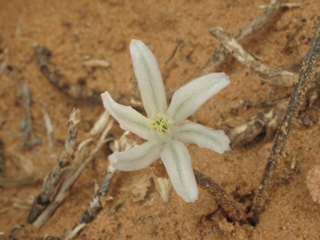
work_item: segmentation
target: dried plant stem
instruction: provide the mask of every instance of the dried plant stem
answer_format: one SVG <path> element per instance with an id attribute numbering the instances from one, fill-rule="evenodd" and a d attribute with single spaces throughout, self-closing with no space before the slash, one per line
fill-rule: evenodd
<path id="1" fill-rule="evenodd" d="M 236 203 L 231 195 L 226 192 L 220 185 L 200 172 L 194 169 L 194 172 L 197 183 L 201 188 L 205 190 L 213 196 L 217 202 L 224 210 L 227 214 L 233 221 L 240 222 L 240 224 L 244 224 L 247 223 L 247 217 L 245 213 L 237 207 Z"/>
<path id="2" fill-rule="evenodd" d="M 70 118 L 68 122 L 68 126 L 69 134 L 64 146 L 64 148 L 59 156 L 58 160 L 53 168 L 46 177 L 39 195 L 35 200 L 31 210 L 27 219 L 27 223 L 33 223 L 38 216 L 49 203 L 49 201 L 55 190 L 60 180 L 62 175 L 66 169 L 66 167 L 70 164 L 74 157 L 73 155 L 75 150 L 77 146 L 77 142 L 76 138 L 77 134 L 77 125 L 80 121 L 80 110 L 76 109 L 73 109 L 70 115 Z"/>
<path id="3" fill-rule="evenodd" d="M 238 41 L 242 40 L 248 36 L 256 32 L 266 25 L 271 19 L 275 14 L 279 8 L 280 4 L 281 4 L 281 0 L 271 0 L 269 5 L 266 8 L 263 13 L 253 20 L 247 25 L 243 28 L 239 30 L 234 34 L 234 38 Z M 209 59 L 205 66 L 204 66 L 196 77 L 199 77 L 215 71 L 222 63 L 229 53 L 228 49 L 222 44 L 220 46 Z"/>
<path id="4" fill-rule="evenodd" d="M 237 60 L 253 70 L 260 76 L 262 77 L 262 81 L 270 85 L 283 86 L 293 86 L 297 82 L 298 76 L 297 74 L 285 70 L 281 70 L 267 65 L 267 64 L 261 62 L 245 51 L 235 38 L 234 38 L 228 33 L 220 27 L 215 27 L 209 31 L 218 39 L 219 39 L 229 52 L 233 54 L 233 55 Z"/>
<path id="5" fill-rule="evenodd" d="M 265 113 L 261 113 L 253 117 L 245 123 L 241 125 L 231 128 L 225 130 L 226 135 L 228 136 L 231 142 L 232 146 L 236 146 L 242 144 L 246 144 L 254 139 L 260 134 L 264 132 L 266 133 L 266 138 L 269 140 L 273 138 L 275 132 L 280 124 L 288 104 L 288 99 L 284 99 L 278 101 L 275 106 L 275 107 L 271 109 Z"/>
<path id="6" fill-rule="evenodd" d="M 95 217 L 102 208 L 102 203 L 103 199 L 106 195 L 109 189 L 111 182 L 116 171 L 116 169 L 110 164 L 105 175 L 102 183 L 100 187 L 95 193 L 91 201 L 88 205 L 87 209 L 80 218 L 77 223 L 73 228 L 72 230 L 64 240 L 71 239 L 74 237 Z"/>
<path id="7" fill-rule="evenodd" d="M 69 167 L 64 175 L 58 190 L 51 202 L 49 204 L 33 223 L 34 226 L 40 226 L 44 224 L 52 215 L 57 208 L 59 206 L 69 193 L 72 187 L 83 171 L 93 159 L 97 153 L 106 142 L 111 139 L 106 139 L 106 137 L 113 125 L 113 121 L 110 121 L 108 125 L 105 128 L 103 132 L 97 142 L 92 144 L 95 145 L 91 151 L 89 148 L 90 143 L 92 143 L 93 139 L 87 139 L 83 141 L 79 145 L 76 158 L 73 160 L 73 164 Z"/>
<path id="8" fill-rule="evenodd" d="M 308 82 L 312 76 L 313 72 L 313 67 L 318 57 L 320 50 L 320 23 L 319 23 L 312 41 L 303 66 L 300 71 L 298 84 L 297 82 L 291 98 L 285 115 L 283 119 L 276 137 L 272 150 L 271 150 L 267 165 L 261 182 L 255 193 L 255 198 L 253 203 L 254 221 L 257 222 L 262 211 L 262 207 L 265 202 L 265 194 L 272 186 L 272 178 L 279 162 L 282 152 L 285 146 L 286 141 L 291 129 L 293 123 L 298 113 L 301 102 L 306 91 Z"/>

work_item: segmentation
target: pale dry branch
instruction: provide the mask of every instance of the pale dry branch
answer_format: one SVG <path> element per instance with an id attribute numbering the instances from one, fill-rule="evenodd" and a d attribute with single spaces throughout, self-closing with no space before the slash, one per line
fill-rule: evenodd
<path id="1" fill-rule="evenodd" d="M 65 240 L 74 238 L 88 223 L 92 221 L 95 216 L 99 213 L 103 206 L 102 204 L 105 197 L 108 192 L 111 182 L 116 171 L 116 169 L 110 164 L 105 175 L 101 185 L 96 191 L 92 199 L 88 205 L 87 209 L 82 215 L 76 224 L 70 232 L 66 237 Z M 116 151 L 118 152 L 127 150 L 131 148 L 136 144 L 132 141 L 126 137 L 129 133 L 127 130 L 118 140 L 114 140 L 109 143 L 114 143 L 110 148 L 113 152 Z"/>
<path id="2" fill-rule="evenodd" d="M 77 235 L 86 225 L 87 224 L 93 220 L 93 219 L 99 212 L 102 208 L 102 202 L 108 192 L 111 182 L 116 171 L 116 169 L 110 164 L 105 175 L 102 183 L 95 193 L 92 199 L 88 205 L 87 209 L 80 218 L 77 223 L 73 228 L 71 232 L 69 233 L 65 239 L 65 240 L 70 239 L 71 239 Z"/>
<path id="3" fill-rule="evenodd" d="M 292 72 L 287 71 L 272 67 L 266 64 L 261 62 L 254 57 L 243 49 L 243 48 L 235 38 L 230 34 L 220 27 L 215 27 L 209 31 L 213 34 L 214 38 L 215 37 L 221 41 L 221 42 L 232 55 L 240 62 L 244 64 L 259 75 L 262 79 L 262 81 L 270 85 L 279 86 L 285 86 L 287 87 L 292 86 L 296 83 L 298 79 L 298 75 Z"/>
<path id="4" fill-rule="evenodd" d="M 228 128 L 224 130 L 226 134 L 229 138 L 232 146 L 243 145 L 248 143 L 255 139 L 259 134 L 264 133 L 266 134 L 266 140 L 270 140 L 273 138 L 276 131 L 281 122 L 283 116 L 285 112 L 286 108 L 288 104 L 288 99 L 284 99 L 277 102 L 275 106 L 264 113 L 260 113 L 256 116 L 253 117 L 245 123 L 236 127 Z"/>
<path id="5" fill-rule="evenodd" d="M 73 109 L 70 116 L 68 123 L 68 128 L 69 134 L 64 146 L 64 148 L 61 153 L 56 163 L 53 168 L 46 177 L 39 195 L 35 200 L 32 208 L 27 219 L 27 223 L 33 223 L 39 215 L 46 207 L 49 203 L 52 196 L 63 174 L 72 161 L 74 157 L 74 152 L 77 146 L 77 142 L 76 138 L 77 134 L 77 125 L 80 121 L 80 109 Z"/>
<path id="6" fill-rule="evenodd" d="M 106 138 L 106 137 L 113 125 L 113 121 L 110 121 L 104 129 L 104 130 L 98 139 L 96 140 L 89 138 L 90 141 L 84 140 L 85 144 L 84 145 L 80 144 L 75 154 L 75 158 L 74 158 L 72 163 L 66 170 L 61 181 L 61 183 L 54 197 L 53 198 L 44 210 L 37 218 L 33 223 L 34 226 L 40 226 L 44 224 L 52 215 L 69 193 L 72 187 L 81 174 L 88 165 L 93 159 L 97 153 L 106 142 L 110 140 Z"/>
<path id="7" fill-rule="evenodd" d="M 271 0 L 269 4 L 266 8 L 263 13 L 253 20 L 247 25 L 243 28 L 239 30 L 234 34 L 234 38 L 238 41 L 242 40 L 248 36 L 258 31 L 262 28 L 268 23 L 269 23 L 272 18 L 278 10 L 281 3 L 281 0 Z M 205 65 L 197 75 L 196 77 L 199 77 L 215 71 L 222 63 L 229 53 L 229 51 L 221 44 L 218 49 L 216 49 L 214 53 L 210 58 Z"/>

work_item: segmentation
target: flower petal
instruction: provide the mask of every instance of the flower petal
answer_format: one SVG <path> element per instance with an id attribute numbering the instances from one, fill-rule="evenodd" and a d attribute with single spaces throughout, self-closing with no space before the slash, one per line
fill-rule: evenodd
<path id="1" fill-rule="evenodd" d="M 195 202 L 198 198 L 198 190 L 197 185 L 193 171 L 191 163 L 191 158 L 189 153 L 187 149 L 183 143 L 177 140 L 173 140 L 165 145 L 164 149 L 161 153 L 161 158 L 164 164 L 172 184 L 178 195 L 182 197 L 186 202 Z"/>
<path id="2" fill-rule="evenodd" d="M 142 41 L 133 39 L 130 44 L 130 51 L 133 63 L 134 70 L 139 86 L 144 107 L 147 113 L 148 117 L 150 117 L 154 114 L 161 112 L 165 112 L 167 108 L 166 96 L 165 92 L 162 78 L 156 58 L 148 48 Z"/>
<path id="3" fill-rule="evenodd" d="M 152 142 L 147 142 L 141 145 L 137 145 L 131 149 L 127 151 L 121 152 L 116 152 L 109 156 L 108 158 L 112 165 L 113 166 L 117 169 L 123 171 L 131 171 L 138 170 L 142 169 L 146 167 L 156 160 L 160 158 L 160 153 L 162 149 L 163 145 L 159 145 L 159 143 L 155 141 L 150 141 Z"/>
<path id="4" fill-rule="evenodd" d="M 210 98 L 216 94 L 230 83 L 229 77 L 224 74 L 226 73 L 212 73 L 201 77 L 194 80 L 177 90 L 174 94 L 170 105 L 167 112 L 167 115 L 171 116 L 174 123 L 177 124 L 181 123 L 182 121 L 192 114 L 205 102 Z"/>
<path id="5" fill-rule="evenodd" d="M 229 145 L 230 141 L 229 139 L 222 130 L 214 130 L 199 124 L 193 123 L 186 123 L 179 127 L 175 137 L 181 141 L 185 143 L 193 143 L 197 144 L 200 148 L 207 148 L 211 150 L 215 151 L 221 154 L 227 151 L 231 150 Z"/>
<path id="6" fill-rule="evenodd" d="M 131 107 L 118 104 L 111 98 L 110 94 L 106 91 L 105 93 L 101 94 L 101 95 L 105 109 L 120 123 L 120 127 L 125 130 L 127 130 L 133 133 L 134 133 L 144 139 L 148 140 L 150 137 L 149 126 L 148 122 L 149 122 L 148 118 L 145 117 Z"/>

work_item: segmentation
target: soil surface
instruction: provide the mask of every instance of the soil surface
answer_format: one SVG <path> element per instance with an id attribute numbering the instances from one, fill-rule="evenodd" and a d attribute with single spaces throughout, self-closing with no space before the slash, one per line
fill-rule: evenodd
<path id="1" fill-rule="evenodd" d="M 93 103 L 85 99 L 75 99 L 51 84 L 41 71 L 34 52 L 35 43 L 50 49 L 52 61 L 69 85 L 77 85 L 100 92 L 108 90 L 117 101 L 129 105 L 128 99 L 132 96 L 129 84 L 133 71 L 129 50 L 130 39 L 140 39 L 149 47 L 158 60 L 166 89 L 174 88 L 197 74 L 220 44 L 208 31 L 212 26 L 220 26 L 232 34 L 264 12 L 259 6 L 269 4 L 267 0 L 248 0 L 244 1 L 226 0 L 209 1 L 199 0 L 179 1 L 69 0 L 48 1 L 44 0 L 0 0 L 0 63 L 7 62 L 6 67 L 0 77 L 0 139 L 3 143 L 3 167 L 0 191 L 0 239 L 9 238 L 10 230 L 17 224 L 25 223 L 34 198 L 38 196 L 44 178 L 55 163 L 68 133 L 67 126 L 70 112 L 75 107 L 80 109 L 82 118 L 79 128 L 78 139 L 83 139 L 104 110 L 101 102 Z M 208 193 L 199 188 L 199 200 L 194 203 L 186 203 L 172 190 L 169 202 L 164 202 L 156 190 L 149 168 L 134 172 L 117 172 L 110 187 L 104 207 L 94 219 L 80 233 L 75 239 L 320 239 L 320 205 L 314 201 L 306 184 L 308 172 L 319 163 L 320 132 L 319 126 L 319 107 L 302 107 L 288 140 L 274 179 L 274 183 L 257 226 L 240 225 L 231 221 Z M 240 125 L 263 110 L 269 103 L 289 96 L 293 88 L 273 87 L 262 83 L 261 78 L 229 55 L 217 71 L 227 73 L 231 80 L 231 84 L 204 104 L 194 115 L 195 120 L 214 129 Z M 241 41 L 242 46 L 259 60 L 276 67 L 290 65 L 306 54 L 320 18 L 320 2 L 316 0 L 294 0 L 302 5 L 294 7 L 282 7 L 264 28 Z M 249 212 L 254 192 L 261 180 L 273 142 L 260 137 L 243 146 L 233 147 L 231 151 L 221 155 L 212 151 L 189 144 L 188 148 L 191 154 L 193 167 L 215 180 L 239 202 L 239 207 Z M 46 234 L 63 239 L 76 223 L 85 210 L 93 195 L 95 181 L 100 184 L 108 165 L 107 157 L 111 152 L 106 145 L 73 186 L 70 194 L 53 215 L 42 227 L 24 226 L 12 232 L 12 239 L 40 239 Z M 43 139 L 41 144 L 24 147 L 23 127 L 25 112 L 20 92 L 24 83 L 28 83 L 31 94 L 31 115 L 34 139 Z M 49 149 L 44 120 L 44 108 L 50 116 L 54 130 L 54 149 Z M 84 58 L 107 60 L 111 65 L 106 68 L 87 68 L 81 63 Z M 139 201 L 133 201 L 132 194 L 138 186 L 145 186 L 147 194 Z M 119 137 L 123 132 L 117 122 L 111 132 Z M 172 59 L 167 62 L 180 40 L 183 41 Z M 129 138 L 141 142 L 135 135 L 129 133 Z"/>

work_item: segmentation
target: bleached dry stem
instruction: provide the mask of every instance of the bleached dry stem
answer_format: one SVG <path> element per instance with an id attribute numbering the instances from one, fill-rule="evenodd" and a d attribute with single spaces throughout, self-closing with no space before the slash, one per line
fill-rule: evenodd
<path id="1" fill-rule="evenodd" d="M 80 143 L 76 153 L 75 159 L 74 159 L 72 164 L 66 171 L 64 175 L 58 190 L 53 199 L 46 208 L 33 223 L 34 226 L 40 226 L 44 224 L 52 215 L 57 208 L 62 202 L 69 193 L 72 187 L 80 175 L 83 171 L 93 159 L 97 153 L 106 142 L 111 139 L 106 139 L 106 137 L 113 125 L 113 121 L 110 121 L 108 125 L 105 128 L 103 132 L 97 142 L 92 139 L 88 139 L 91 141 L 84 140 L 85 144 L 83 145 Z M 92 151 L 90 145 L 94 145 Z"/>
<path id="2" fill-rule="evenodd" d="M 275 132 L 280 124 L 285 111 L 288 104 L 289 99 L 284 99 L 279 101 L 278 101 L 274 108 L 271 109 L 265 113 L 261 113 L 256 116 L 252 117 L 249 121 L 241 125 L 231 128 L 225 130 L 226 135 L 229 137 L 232 146 L 236 146 L 241 144 L 245 144 L 250 142 L 254 139 L 260 134 L 264 132 L 266 133 L 266 137 L 269 141 L 274 136 Z"/>
<path id="3" fill-rule="evenodd" d="M 215 27 L 209 31 L 220 41 L 232 55 L 240 62 L 244 64 L 259 75 L 262 79 L 262 81 L 270 85 L 279 86 L 285 86 L 287 87 L 292 86 L 296 83 L 298 79 L 298 75 L 294 73 L 269 66 L 266 64 L 261 62 L 254 57 L 243 49 L 243 48 L 235 38 L 230 34 L 220 27 Z"/>
<path id="4" fill-rule="evenodd" d="M 77 125 L 80 121 L 80 109 L 73 109 L 70 115 L 70 118 L 68 122 L 68 126 L 69 134 L 65 143 L 64 148 L 61 153 L 56 163 L 53 168 L 46 177 L 39 195 L 35 200 L 31 210 L 27 219 L 27 223 L 33 223 L 39 215 L 46 207 L 49 203 L 49 201 L 57 187 L 60 180 L 62 176 L 66 169 L 66 167 L 70 165 L 73 159 L 74 152 L 77 146 L 77 142 L 76 138 L 77 134 Z"/>
<path id="5" fill-rule="evenodd" d="M 281 1 L 282 0 L 271 0 L 269 4 L 266 8 L 263 13 L 253 20 L 247 25 L 243 28 L 239 30 L 234 34 L 234 38 L 238 41 L 242 40 L 248 36 L 256 32 L 265 26 L 271 19 L 275 14 L 279 8 Z M 229 51 L 221 44 L 215 51 L 206 64 L 199 73 L 196 77 L 199 77 L 215 71 L 222 63 L 229 53 Z"/>
<path id="6" fill-rule="evenodd" d="M 95 217 L 102 208 L 102 202 L 108 191 L 115 172 L 116 172 L 116 169 L 110 164 L 108 168 L 102 183 L 100 187 L 95 193 L 92 199 L 88 205 L 87 209 L 80 218 L 77 223 L 73 228 L 72 230 L 64 240 L 71 239 L 74 237 Z"/>

